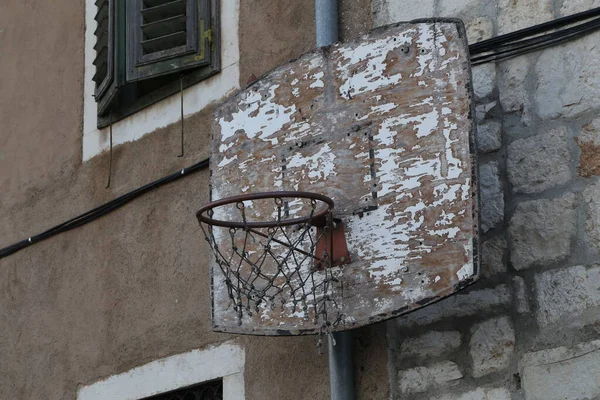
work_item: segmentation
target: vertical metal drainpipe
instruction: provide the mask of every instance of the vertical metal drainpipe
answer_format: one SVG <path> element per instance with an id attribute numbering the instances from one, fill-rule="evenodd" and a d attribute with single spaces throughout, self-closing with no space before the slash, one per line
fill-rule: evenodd
<path id="1" fill-rule="evenodd" d="M 338 41 L 338 0 L 315 0 L 316 37 L 316 43 L 317 47 L 327 46 Z"/>
<path id="2" fill-rule="evenodd" d="M 331 398 L 333 400 L 355 400 L 354 381 L 353 377 L 354 371 L 352 356 L 352 331 L 336 332 L 328 337 L 328 357 Z"/>
<path id="3" fill-rule="evenodd" d="M 352 333 L 349 331 L 330 334 L 328 338 L 328 358 L 331 396 L 331 400 L 355 400 L 354 383 L 353 376 L 354 372 L 352 356 Z M 316 38 L 316 45 L 319 47 L 330 45 L 338 41 L 338 0 L 315 0 Z"/>

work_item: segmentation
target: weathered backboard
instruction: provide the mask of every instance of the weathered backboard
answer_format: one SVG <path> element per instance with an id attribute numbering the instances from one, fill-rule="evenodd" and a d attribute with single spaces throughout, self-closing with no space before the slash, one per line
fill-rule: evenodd
<path id="1" fill-rule="evenodd" d="M 478 235 L 476 169 L 474 155 L 470 64 L 465 33 L 461 21 L 448 19 L 415 21 L 378 29 L 354 41 L 317 50 L 274 70 L 230 98 L 215 111 L 211 159 L 211 196 L 214 200 L 245 193 L 284 190 L 310 191 L 327 195 L 335 201 L 335 217 L 343 220 L 351 263 L 340 268 L 343 289 L 333 293 L 345 316 L 344 323 L 333 330 L 351 329 L 403 314 L 456 292 L 476 279 L 478 270 L 477 243 Z M 319 333 L 308 318 L 283 308 L 266 308 L 250 316 L 246 315 L 239 326 L 218 266 L 213 263 L 213 324 L 216 331 L 273 335 Z"/>

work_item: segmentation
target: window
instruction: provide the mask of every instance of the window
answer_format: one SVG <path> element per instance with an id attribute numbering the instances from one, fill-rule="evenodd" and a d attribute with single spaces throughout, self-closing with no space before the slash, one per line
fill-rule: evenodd
<path id="1" fill-rule="evenodd" d="M 124 118 L 144 108 L 218 72 L 220 67 L 218 0 L 95 0 L 97 29 L 93 32 L 96 39 L 94 65 L 97 70 L 93 78 L 95 86 L 94 96 L 97 104 L 98 128 L 104 127 L 111 123 Z"/>
<path id="2" fill-rule="evenodd" d="M 144 398 L 143 400 L 223 400 L 223 383 L 222 379 L 212 381 L 203 383 L 165 393 Z"/>
<path id="3" fill-rule="evenodd" d="M 127 371 L 79 388 L 76 400 L 121 400 L 134 399 L 155 400 L 190 399 L 213 400 L 245 400 L 244 370 L 245 364 L 245 352 L 242 347 L 232 342 L 228 342 L 159 359 Z M 200 393 L 205 397 L 197 397 Z"/>

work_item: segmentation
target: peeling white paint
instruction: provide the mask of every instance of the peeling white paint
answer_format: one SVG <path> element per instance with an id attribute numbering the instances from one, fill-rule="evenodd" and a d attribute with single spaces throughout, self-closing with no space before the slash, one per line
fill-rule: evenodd
<path id="1" fill-rule="evenodd" d="M 360 44 L 354 48 L 346 48 L 340 47 L 336 51 L 340 53 L 340 58 L 344 59 L 344 64 L 336 66 L 336 70 L 340 78 L 344 82 L 340 85 L 339 94 L 343 99 L 349 99 L 353 96 L 371 92 L 380 87 L 398 84 L 402 79 L 401 73 L 391 74 L 385 73 L 385 62 L 386 58 L 390 52 L 397 50 L 401 43 L 405 45 L 410 45 L 412 31 L 406 31 L 397 37 L 390 37 Z M 356 64 L 366 60 L 366 66 L 361 71 L 353 73 L 349 72 L 346 66 Z"/>
<path id="2" fill-rule="evenodd" d="M 346 304 L 348 318 L 354 318 L 358 312 L 377 314 L 387 313 L 401 304 L 413 307 L 419 300 L 436 297 L 444 284 L 451 287 L 473 275 L 473 265 L 463 262 L 472 256 L 472 249 L 465 247 L 464 257 L 453 259 L 449 255 L 447 266 L 429 256 L 441 251 L 445 254 L 461 254 L 463 243 L 472 241 L 471 208 L 471 173 L 468 132 L 471 126 L 460 113 L 468 108 L 461 102 L 468 98 L 464 84 L 469 78 L 464 70 L 456 71 L 456 61 L 443 65 L 448 71 L 448 79 L 440 79 L 441 56 L 455 57 L 457 45 L 448 45 L 448 52 L 435 51 L 446 39 L 430 24 L 417 24 L 408 29 L 399 27 L 397 32 L 353 45 L 336 44 L 327 58 L 318 52 L 300 59 L 294 66 L 297 75 L 285 70 L 281 76 L 298 76 L 287 88 L 276 79 L 265 78 L 261 85 L 255 85 L 255 93 L 242 93 L 235 110 L 219 117 L 220 146 L 226 145 L 216 165 L 224 171 L 213 171 L 213 179 L 236 176 L 244 190 L 301 189 L 323 193 L 350 203 L 344 205 L 346 211 L 357 213 L 341 215 L 346 223 L 346 238 L 354 263 L 360 263 L 361 268 L 340 276 L 346 286 L 359 290 L 367 281 L 377 289 L 396 292 L 395 298 L 355 296 Z M 306 205 L 298 201 L 290 201 L 286 210 L 289 219 L 306 214 Z M 415 49 L 409 57 L 416 57 L 417 67 L 410 70 L 403 66 L 401 45 Z M 402 85 L 410 85 L 417 94 L 409 101 L 397 95 Z M 235 152 L 240 140 L 252 140 L 253 154 Z M 336 99 L 329 99 L 321 90 L 328 85 L 337 85 Z M 295 328 L 304 327 L 304 313 L 296 310 L 291 317 L 297 318 Z M 261 312 L 276 321 L 281 317 L 267 306 Z M 229 189 L 226 184 L 218 182 L 213 194 Z M 335 78 L 325 77 L 324 68 L 333 68 Z M 451 268 L 452 277 L 439 273 L 442 268 Z M 283 247 L 274 244 L 272 251 L 285 253 Z M 424 260 L 432 260 L 431 271 L 423 266 Z M 284 306 L 289 315 L 294 306 L 287 302 Z M 275 210 L 271 209 L 263 215 L 277 216 Z M 318 114 L 312 114 L 313 104 L 317 104 Z M 340 97 L 348 105 L 347 109 L 340 105 Z M 242 160 L 232 160 L 234 154 L 239 154 Z M 291 326 L 277 322 L 283 330 Z M 374 121 L 354 125 L 356 121 Z"/>
<path id="3" fill-rule="evenodd" d="M 232 143 L 226 144 L 222 143 L 219 148 L 219 151 L 222 153 L 224 153 L 229 150 L 234 146 L 234 142 L 230 142 Z"/>
<path id="4" fill-rule="evenodd" d="M 472 262 L 468 262 L 461 267 L 457 272 L 457 276 L 459 280 L 463 280 L 473 276 L 475 272 L 475 268 Z M 464 247 L 464 251 L 467 256 L 473 254 L 473 242 L 468 240 Z"/>
<path id="5" fill-rule="evenodd" d="M 456 217 L 454 213 L 448 213 L 447 214 L 445 210 L 443 210 L 439 219 L 435 222 L 435 227 L 442 226 L 453 224 L 454 220 L 455 216 Z"/>
<path id="6" fill-rule="evenodd" d="M 389 103 L 385 104 L 371 107 L 371 111 L 375 113 L 386 113 L 395 109 L 398 108 L 398 105 L 393 103 Z"/>
<path id="7" fill-rule="evenodd" d="M 278 139 L 274 134 L 278 132 L 287 124 L 291 123 L 291 115 L 297 110 L 294 105 L 287 107 L 272 101 L 275 96 L 275 91 L 281 85 L 274 85 L 269 88 L 268 94 L 264 94 L 258 91 L 250 91 L 246 92 L 246 98 L 243 100 L 247 107 L 236 112 L 231 115 L 231 120 L 227 120 L 223 118 L 219 121 L 221 132 L 222 141 L 226 142 L 238 132 L 242 130 L 247 134 L 268 141 L 273 145 L 277 144 Z"/>
<path id="8" fill-rule="evenodd" d="M 295 154 L 288 160 L 287 167 L 289 169 L 300 168 L 302 172 L 301 173 L 299 179 L 303 180 L 307 179 L 311 182 L 315 182 L 318 180 L 324 180 L 329 178 L 335 176 L 335 165 L 334 163 L 336 156 L 331 150 L 330 144 L 324 144 L 318 151 L 316 154 L 307 157 L 300 153 Z"/>
<path id="9" fill-rule="evenodd" d="M 321 71 L 311 77 L 313 80 L 314 78 L 314 82 L 309 85 L 309 88 L 323 88 L 325 85 L 322 79 L 324 76 L 324 72 Z"/>
<path id="10" fill-rule="evenodd" d="M 357 122 L 358 121 L 368 120 L 372 115 L 383 114 L 384 114 L 393 110 L 397 108 L 399 106 L 396 104 L 392 103 L 388 103 L 386 104 L 372 106 L 370 112 L 356 118 Z"/>
<path id="11" fill-rule="evenodd" d="M 430 229 L 429 234 L 433 236 L 434 235 L 438 236 L 447 237 L 451 239 L 456 238 L 459 233 L 460 233 L 460 229 L 457 227 L 451 227 L 453 228 L 441 229 L 431 230 Z"/>
<path id="12" fill-rule="evenodd" d="M 435 32 L 431 25 L 427 24 L 419 24 L 418 29 L 419 33 L 416 41 L 417 45 L 417 60 L 419 64 L 419 68 L 414 72 L 413 76 L 418 77 L 424 75 L 427 70 L 432 68 L 431 65 L 434 59 L 434 55 L 431 50 L 435 39 Z"/>
<path id="13" fill-rule="evenodd" d="M 237 160 L 238 156 L 236 155 L 234 155 L 234 156 L 230 158 L 226 158 L 226 156 L 218 165 L 218 167 L 221 168 L 226 166 L 232 162 L 236 160 Z"/>
<path id="14" fill-rule="evenodd" d="M 396 278 L 388 282 L 386 282 L 386 284 L 391 286 L 395 289 L 393 290 L 399 290 L 403 289 L 400 286 L 400 284 L 404 281 L 400 278 Z"/>
<path id="15" fill-rule="evenodd" d="M 473 275 L 473 266 L 471 263 L 467 263 L 469 264 L 466 264 L 457 271 L 457 275 L 459 279 L 461 281 Z"/>
<path id="16" fill-rule="evenodd" d="M 443 136 L 446 141 L 445 146 L 445 154 L 447 167 L 446 178 L 451 179 L 455 179 L 459 177 L 464 171 L 462 168 L 462 162 L 459 158 L 454 155 L 453 146 L 454 144 L 458 143 L 458 139 L 451 140 L 450 136 L 451 132 L 455 132 L 457 128 L 456 123 L 448 123 L 446 118 L 444 121 L 444 129 L 442 130 Z"/>

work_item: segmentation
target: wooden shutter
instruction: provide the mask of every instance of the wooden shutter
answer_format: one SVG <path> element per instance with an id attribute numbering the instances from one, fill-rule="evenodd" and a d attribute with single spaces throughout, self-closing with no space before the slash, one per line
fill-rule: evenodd
<path id="1" fill-rule="evenodd" d="M 127 17 L 128 24 L 127 65 L 127 81 L 131 82 L 168 74 L 186 69 L 207 65 L 211 62 L 212 33 L 214 0 L 133 0 L 128 4 Z"/>
<path id="2" fill-rule="evenodd" d="M 93 77 L 95 84 L 95 96 L 98 100 L 105 94 L 113 78 L 114 59 L 113 46 L 114 6 L 113 0 L 96 0 L 97 12 L 95 16 L 97 27 L 94 32 L 96 39 L 94 47 L 96 54 L 92 64 L 96 67 L 96 71 Z"/>
<path id="3" fill-rule="evenodd" d="M 103 128 L 169 96 L 181 90 L 181 86 L 186 88 L 219 72 L 220 64 L 219 0 L 96 0 L 98 7 L 98 20 L 102 21 L 104 11 L 102 7 L 105 1 L 109 3 L 109 28 L 107 60 L 103 49 L 105 41 L 101 36 L 104 29 L 97 30 L 97 44 L 98 52 L 94 64 L 100 66 L 94 80 L 100 81 L 103 76 L 107 83 L 107 89 L 95 91 L 98 108 L 97 128 Z M 181 38 L 181 32 L 185 33 L 185 45 Z M 105 73 L 102 59 L 106 61 L 107 67 Z M 183 26 L 181 15 L 185 15 L 185 26 Z"/>

